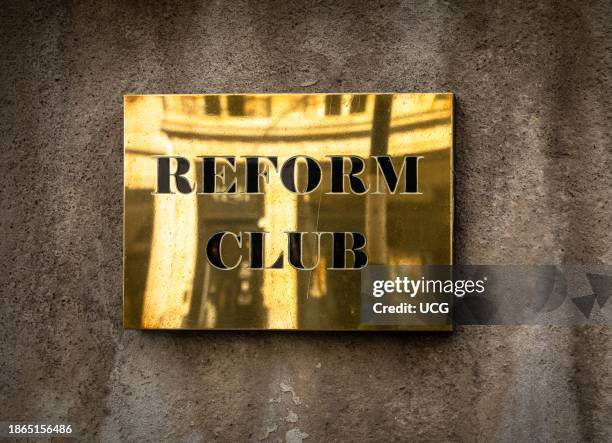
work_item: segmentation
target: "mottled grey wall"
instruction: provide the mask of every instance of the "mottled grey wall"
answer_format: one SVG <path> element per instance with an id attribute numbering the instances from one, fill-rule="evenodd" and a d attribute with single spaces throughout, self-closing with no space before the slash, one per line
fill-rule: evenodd
<path id="1" fill-rule="evenodd" d="M 86 441 L 256 441 L 268 426 L 279 425 L 268 441 L 275 441 L 293 427 L 311 435 L 307 441 L 500 440 L 504 441 L 597 440 L 611 439 L 611 335 L 609 327 L 463 327 L 452 334 L 123 332 L 121 324 L 122 262 L 122 95 L 126 93 L 178 93 L 246 91 L 448 91 L 456 92 L 456 257 L 462 263 L 612 263 L 611 2 L 417 2 L 312 2 L 284 1 L 188 3 L 77 2 L 55 5 L 3 1 L 1 31 L 1 260 L 0 419 L 73 423 Z M 295 405 L 289 392 L 281 394 L 280 383 L 293 387 L 302 404 Z M 297 424 L 283 421 L 289 409 L 298 415 Z"/>

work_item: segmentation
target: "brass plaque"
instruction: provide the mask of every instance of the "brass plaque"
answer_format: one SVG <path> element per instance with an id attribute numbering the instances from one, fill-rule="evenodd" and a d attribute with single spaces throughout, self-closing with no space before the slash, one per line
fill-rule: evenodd
<path id="1" fill-rule="evenodd" d="M 159 329 L 388 330 L 451 330 L 450 315 L 407 320 L 393 324 L 373 324 L 363 319 L 363 297 L 371 296 L 371 288 L 362 288 L 365 273 L 374 268 L 390 276 L 402 266 L 452 265 L 452 128 L 453 94 L 341 94 L 151 95 L 129 95 L 124 98 L 124 326 L 128 328 Z"/>

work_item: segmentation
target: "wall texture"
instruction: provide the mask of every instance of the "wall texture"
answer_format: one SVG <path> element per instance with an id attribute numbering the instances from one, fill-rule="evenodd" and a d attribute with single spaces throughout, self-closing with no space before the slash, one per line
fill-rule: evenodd
<path id="1" fill-rule="evenodd" d="M 310 435 L 307 441 L 499 440 L 503 441 L 610 440 L 612 429 L 611 333 L 609 327 L 461 327 L 454 334 L 209 333 L 123 331 L 121 326 L 122 252 L 122 94 L 127 93 L 173 93 L 252 91 L 450 91 L 456 93 L 456 260 L 465 263 L 612 263 L 612 207 L 611 78 L 612 5 L 609 1 L 569 2 L 419 2 L 418 6 L 400 2 L 216 2 L 202 3 L 74 2 L 55 5 L 2 2 L 0 157 L 2 166 L 1 256 L 0 419 L 72 423 L 86 441 L 255 441 L 277 426 L 266 441 L 284 440 L 291 428 Z M 280 388 L 292 388 L 300 401 Z"/>

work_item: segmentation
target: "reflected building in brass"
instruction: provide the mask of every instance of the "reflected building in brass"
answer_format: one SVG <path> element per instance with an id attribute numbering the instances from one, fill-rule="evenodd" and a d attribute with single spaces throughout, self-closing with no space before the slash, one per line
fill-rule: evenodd
<path id="1" fill-rule="evenodd" d="M 302 271 L 286 265 L 281 269 L 249 269 L 245 260 L 232 271 L 213 268 L 206 256 L 206 242 L 215 232 L 266 232 L 265 261 L 270 264 L 287 246 L 287 231 L 322 232 L 361 232 L 366 236 L 369 265 L 447 265 L 452 263 L 452 94 L 257 94 L 253 95 L 150 95 L 125 97 L 124 216 L 124 324 L 125 328 L 335 330 L 386 329 L 450 329 L 450 320 L 431 325 L 372 327 L 360 322 L 360 270 L 329 270 L 330 250 L 307 240 L 303 246 L 304 262 L 319 264 L 313 271 Z M 276 156 L 281 163 L 296 154 L 312 157 L 322 166 L 322 183 L 314 192 L 302 195 L 287 191 L 273 173 L 262 194 L 157 194 L 157 156 L 182 156 L 194 165 L 186 175 L 194 184 L 202 179 L 201 156 L 235 156 L 239 192 L 243 186 L 244 156 Z M 393 193 L 330 194 L 330 157 L 334 155 L 356 156 L 366 159 L 387 154 L 399 168 L 405 156 L 419 156 L 419 193 L 409 194 Z M 376 167 L 369 163 L 363 181 L 374 183 Z M 228 249 L 229 257 L 242 252 Z"/>

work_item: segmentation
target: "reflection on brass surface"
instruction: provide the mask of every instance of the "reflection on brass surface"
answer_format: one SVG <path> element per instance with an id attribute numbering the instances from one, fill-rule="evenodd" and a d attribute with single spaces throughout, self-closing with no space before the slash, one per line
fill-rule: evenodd
<path id="1" fill-rule="evenodd" d="M 365 325 L 360 319 L 361 270 L 332 268 L 334 245 L 331 235 L 323 235 L 319 246 L 314 235 L 306 235 L 301 246 L 302 262 L 313 270 L 300 270 L 288 263 L 292 253 L 287 232 L 337 232 L 362 233 L 366 240 L 367 265 L 449 265 L 452 259 L 452 94 L 331 94 L 157 95 L 125 96 L 124 213 L 124 324 L 125 328 L 335 330 L 388 329 L 415 329 L 450 330 L 449 320 L 427 324 L 384 326 Z M 269 182 L 260 177 L 261 193 L 246 193 L 246 156 L 278 157 L 278 170 L 293 156 L 310 156 L 320 166 L 320 185 L 310 193 L 290 192 L 269 163 Z M 389 156 L 396 170 L 401 170 L 405 156 L 418 157 L 418 192 L 394 192 L 373 192 L 377 178 L 376 156 Z M 359 176 L 369 187 L 368 193 L 332 193 L 331 156 L 357 156 L 364 159 L 365 169 Z M 226 186 L 236 177 L 236 193 L 203 193 L 203 159 L 207 156 L 235 157 L 235 173 L 226 165 Z M 193 186 L 193 193 L 181 193 L 172 177 L 172 193 L 158 193 L 159 156 L 170 156 L 173 173 L 178 165 L 176 157 L 187 158 L 190 168 L 183 176 Z M 218 232 L 243 233 L 241 246 L 232 236 L 223 239 L 223 258 L 229 264 L 240 263 L 232 269 L 217 269 L 207 254 L 207 243 Z M 252 239 L 248 232 L 266 232 L 262 259 L 268 268 L 283 254 L 280 269 L 253 269 L 249 262 Z M 301 161 L 293 177 L 301 190 L 307 185 L 309 178 Z M 347 268 L 351 267 L 351 253 L 347 253 Z"/>

